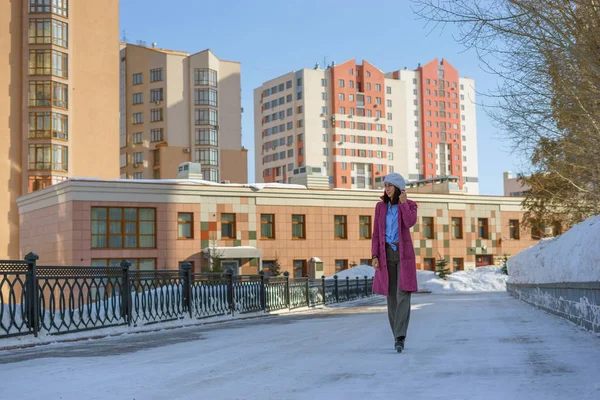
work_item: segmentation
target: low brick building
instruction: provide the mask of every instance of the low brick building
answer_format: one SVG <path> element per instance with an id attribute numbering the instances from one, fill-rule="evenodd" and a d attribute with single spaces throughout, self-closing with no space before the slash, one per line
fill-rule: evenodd
<path id="1" fill-rule="evenodd" d="M 260 268 L 268 269 L 276 259 L 282 270 L 296 276 L 312 276 L 329 275 L 353 265 L 370 261 L 373 212 L 382 190 L 346 190 L 308 189 L 302 185 L 256 184 L 221 185 L 192 180 L 102 180 L 72 179 L 19 198 L 21 255 L 34 251 L 40 256 L 39 265 L 111 265 L 128 258 L 137 269 L 177 269 L 180 262 L 189 261 L 197 272 L 208 268 L 215 253 L 226 266 L 233 267 L 239 273 L 257 273 Z M 412 230 L 418 268 L 433 269 L 437 258 L 445 257 L 453 270 L 492 264 L 505 255 L 512 255 L 534 244 L 534 240 L 519 227 L 522 215 L 521 198 L 455 194 L 423 193 L 408 187 L 407 194 L 420 205 L 418 223 Z"/>

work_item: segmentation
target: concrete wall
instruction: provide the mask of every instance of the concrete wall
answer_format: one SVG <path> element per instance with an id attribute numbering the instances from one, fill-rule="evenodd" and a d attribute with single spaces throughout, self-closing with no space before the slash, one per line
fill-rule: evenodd
<path id="1" fill-rule="evenodd" d="M 569 320 L 575 324 L 600 334 L 600 282 L 589 282 L 587 283 L 565 283 L 543 284 L 515 284 L 507 283 L 507 291 L 514 297 L 543 310 Z"/>

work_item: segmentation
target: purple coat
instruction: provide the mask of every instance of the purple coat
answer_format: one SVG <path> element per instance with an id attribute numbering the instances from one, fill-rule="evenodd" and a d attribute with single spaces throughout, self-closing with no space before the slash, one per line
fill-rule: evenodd
<path id="1" fill-rule="evenodd" d="M 416 224 L 417 218 L 417 205 L 413 200 L 408 200 L 404 203 L 399 205 L 398 209 L 399 227 L 400 273 L 399 276 L 399 288 L 404 291 L 410 292 L 414 292 L 418 291 L 418 287 L 416 275 L 416 264 L 413 244 L 410 232 L 410 228 Z M 387 203 L 382 201 L 376 204 L 372 238 L 372 255 L 378 257 L 380 269 L 375 271 L 373 283 L 373 292 L 377 294 L 388 296 L 389 282 L 386 258 L 386 227 Z"/>

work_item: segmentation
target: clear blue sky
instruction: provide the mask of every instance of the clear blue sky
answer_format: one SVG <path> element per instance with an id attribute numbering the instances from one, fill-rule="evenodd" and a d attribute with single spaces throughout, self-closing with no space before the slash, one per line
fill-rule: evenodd
<path id="1" fill-rule="evenodd" d="M 213 1 L 189 0 L 121 0 L 120 22 L 122 38 L 124 30 L 128 43 L 143 40 L 148 43 L 157 42 L 159 47 L 194 53 L 209 48 L 221 59 L 241 62 L 242 102 L 245 111 L 242 118 L 243 146 L 249 150 L 249 179 L 254 182 L 253 90 L 263 82 L 293 70 L 313 67 L 316 61 L 323 65 L 323 59 L 339 62 L 354 58 L 359 62 L 364 59 L 386 72 L 407 67 L 411 69 L 436 57 L 446 59 L 458 69 L 460 75 L 475 79 L 476 89 L 482 93 L 495 86 L 496 78 L 484 72 L 472 51 L 466 51 L 454 41 L 451 30 L 431 32 L 413 13 L 408 0 L 381 0 L 369 2 L 362 0 L 235 0 Z M 487 195 L 502 195 L 502 171 L 518 171 L 519 161 L 509 153 L 509 144 L 501 139 L 501 134 L 492 126 L 483 109 L 478 106 L 477 113 L 480 193 Z M 478 101 L 487 101 L 480 95 Z"/>

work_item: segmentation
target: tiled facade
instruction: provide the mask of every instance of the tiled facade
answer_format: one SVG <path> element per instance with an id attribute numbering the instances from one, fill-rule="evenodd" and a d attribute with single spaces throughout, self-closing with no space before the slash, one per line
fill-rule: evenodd
<path id="1" fill-rule="evenodd" d="M 162 182 L 90 181 L 74 179 L 19 198 L 22 256 L 32 250 L 39 254 L 41 265 L 102 265 L 103 260 L 134 259 L 147 268 L 178 268 L 178 262 L 192 261 L 197 272 L 208 266 L 208 259 L 202 251 L 208 248 L 260 249 L 261 261 L 253 256 L 241 257 L 239 273 L 257 273 L 261 263 L 266 266 L 277 258 L 283 270 L 303 274 L 311 260 L 318 259 L 324 263 L 324 274 L 330 275 L 341 269 L 371 258 L 371 226 L 367 226 L 381 191 L 304 189 L 298 186 L 283 187 L 199 185 L 191 181 L 184 184 L 166 180 Z M 412 231 L 418 267 L 427 270 L 433 258 L 444 257 L 457 268 L 467 268 L 492 263 L 504 255 L 512 255 L 536 243 L 518 227 L 522 214 L 519 198 L 411 193 L 409 188 L 408 195 L 419 204 L 419 221 Z M 106 220 L 98 221 L 99 207 L 115 213 L 114 226 L 108 223 L 115 239 L 102 230 Z M 235 227 L 230 238 L 223 237 L 225 218 L 235 219 Z M 142 229 L 143 221 L 134 217 L 137 209 L 145 209 L 152 220 Z M 147 247 L 124 248 L 122 243 L 131 239 L 136 247 L 142 244 L 141 233 L 151 234 L 144 239 Z M 192 224 L 191 230 L 181 230 L 177 221 L 183 217 Z M 115 241 L 117 248 L 104 248 L 104 237 Z M 486 238 L 479 238 L 479 224 L 487 224 Z M 134 215 L 129 229 L 121 213 Z M 460 231 L 453 227 L 453 218 L 460 218 Z M 304 220 L 303 229 L 299 228 L 299 220 Z M 125 238 L 127 229 L 134 236 Z"/>

